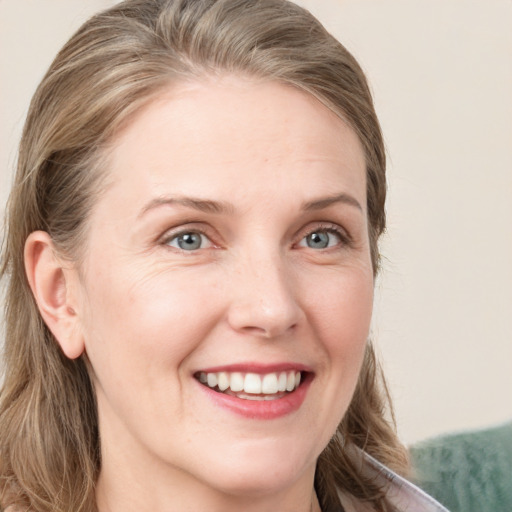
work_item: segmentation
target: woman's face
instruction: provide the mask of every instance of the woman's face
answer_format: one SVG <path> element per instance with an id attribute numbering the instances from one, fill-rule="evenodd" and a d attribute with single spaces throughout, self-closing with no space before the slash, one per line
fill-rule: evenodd
<path id="1" fill-rule="evenodd" d="M 111 154 L 107 189 L 98 200 L 91 215 L 88 245 L 80 279 L 79 314 L 85 349 L 93 369 L 99 411 L 103 472 L 137 475 L 156 489 L 171 477 L 179 489 L 209 488 L 227 494 L 276 492 L 312 478 L 317 457 L 328 442 L 349 405 L 360 370 L 372 312 L 373 280 L 368 236 L 364 155 L 357 137 L 348 126 L 311 96 L 285 85 L 227 77 L 171 88 L 142 110 L 117 137 Z"/>

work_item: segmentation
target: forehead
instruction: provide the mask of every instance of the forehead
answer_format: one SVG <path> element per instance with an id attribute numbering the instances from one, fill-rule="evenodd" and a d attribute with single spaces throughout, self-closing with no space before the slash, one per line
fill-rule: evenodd
<path id="1" fill-rule="evenodd" d="M 273 189 L 294 187 L 304 192 L 314 194 L 314 188 L 342 187 L 351 189 L 363 199 L 365 195 L 365 158 L 359 139 L 346 123 L 311 95 L 290 86 L 274 82 L 264 82 L 238 77 L 229 76 L 177 85 L 162 92 L 134 116 L 113 141 L 109 162 L 111 192 L 124 190 L 122 203 L 130 195 L 132 205 L 145 197 L 171 193 L 178 187 L 179 193 L 197 196 L 215 194 L 232 195 L 242 186 L 246 192 L 269 194 Z"/>

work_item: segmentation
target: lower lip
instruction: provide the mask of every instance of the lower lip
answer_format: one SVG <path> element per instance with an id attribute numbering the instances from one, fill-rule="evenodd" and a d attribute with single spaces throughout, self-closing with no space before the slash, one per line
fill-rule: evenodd
<path id="1" fill-rule="evenodd" d="M 281 398 L 270 400 L 248 400 L 239 398 L 218 392 L 198 382 L 197 383 L 200 387 L 216 405 L 236 414 L 250 419 L 269 420 L 283 417 L 299 409 L 304 401 L 312 379 L 312 375 L 308 375 L 297 389 Z"/>

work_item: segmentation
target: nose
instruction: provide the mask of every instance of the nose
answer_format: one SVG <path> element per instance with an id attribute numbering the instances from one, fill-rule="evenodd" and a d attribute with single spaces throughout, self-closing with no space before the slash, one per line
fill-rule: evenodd
<path id="1" fill-rule="evenodd" d="M 265 254 L 260 257 L 254 255 L 250 258 L 244 260 L 233 273 L 230 280 L 232 298 L 228 312 L 228 322 L 232 328 L 238 332 L 254 335 L 263 338 L 276 338 L 293 330 L 299 323 L 303 316 L 303 312 L 298 301 L 298 284 L 291 271 L 279 255 L 269 255 Z"/>

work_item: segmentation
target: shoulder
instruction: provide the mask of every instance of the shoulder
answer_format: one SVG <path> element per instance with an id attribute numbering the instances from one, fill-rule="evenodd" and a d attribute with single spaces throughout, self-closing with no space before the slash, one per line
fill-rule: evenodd
<path id="1" fill-rule="evenodd" d="M 512 510 L 512 422 L 494 428 L 448 435 L 422 442 L 411 448 L 411 456 L 417 483 L 456 512 L 460 510 L 466 512 L 477 510 L 481 512 L 500 510 Z"/>

